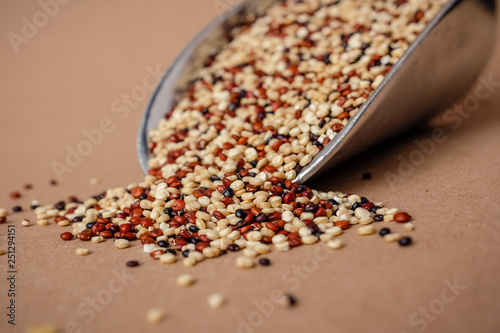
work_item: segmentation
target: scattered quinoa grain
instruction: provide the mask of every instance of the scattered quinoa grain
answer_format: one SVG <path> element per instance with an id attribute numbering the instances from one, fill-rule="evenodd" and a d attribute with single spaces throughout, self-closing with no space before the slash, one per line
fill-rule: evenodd
<path id="1" fill-rule="evenodd" d="M 12 192 L 10 193 L 10 197 L 13 199 L 17 199 L 21 197 L 21 196 L 20 192 L 19 192 L 15 191 L 17 192 Z"/>
<path id="2" fill-rule="evenodd" d="M 26 219 L 23 219 L 21 222 L 22 225 L 25 226 L 30 226 L 31 224 L 30 220 Z"/>
<path id="3" fill-rule="evenodd" d="M 236 266 L 240 268 L 251 268 L 255 267 L 255 263 L 252 259 L 245 257 L 244 257 L 241 256 L 236 259 Z"/>
<path id="4" fill-rule="evenodd" d="M 163 310 L 158 308 L 156 308 L 148 311 L 146 317 L 147 321 L 152 324 L 159 324 L 164 321 L 165 317 L 165 314 Z"/>
<path id="5" fill-rule="evenodd" d="M 76 254 L 80 256 L 85 256 L 89 254 L 90 254 L 90 250 L 86 248 L 77 248 L 76 250 Z"/>
<path id="6" fill-rule="evenodd" d="M 405 223 L 403 227 L 404 231 L 408 231 L 407 232 L 415 230 L 414 229 L 414 224 L 410 222 L 406 222 L 408 223 Z"/>
<path id="7" fill-rule="evenodd" d="M 327 246 L 332 249 L 336 249 L 335 250 L 342 248 L 344 245 L 342 240 L 337 238 L 338 239 L 334 239 L 327 242 Z"/>
<path id="8" fill-rule="evenodd" d="M 371 225 L 366 225 L 358 228 L 357 231 L 359 235 L 370 235 L 375 233 L 376 232 L 375 228 Z"/>
<path id="9" fill-rule="evenodd" d="M 114 242 L 114 246 L 121 249 L 128 248 L 130 246 L 130 242 L 126 239 L 116 239 Z"/>
<path id="10" fill-rule="evenodd" d="M 409 237 L 404 237 L 400 239 L 399 240 L 398 242 L 400 246 L 407 246 L 411 244 L 412 243 L 412 239 Z"/>
<path id="11" fill-rule="evenodd" d="M 225 299 L 223 295 L 219 293 L 215 293 L 208 296 L 208 303 L 211 308 L 215 309 L 219 308 L 223 306 L 225 302 Z"/>
<path id="12" fill-rule="evenodd" d="M 388 242 L 394 242 L 398 241 L 403 237 L 398 233 L 390 233 L 383 236 L 385 241 Z"/>
<path id="13" fill-rule="evenodd" d="M 185 286 L 189 286 L 195 283 L 195 281 L 194 277 L 190 274 L 182 274 L 184 275 L 180 275 L 177 279 L 177 285 L 187 287 Z"/>
<path id="14" fill-rule="evenodd" d="M 129 260 L 131 261 L 127 261 L 126 265 L 129 267 L 134 267 L 139 266 L 139 262 L 135 260 Z"/>

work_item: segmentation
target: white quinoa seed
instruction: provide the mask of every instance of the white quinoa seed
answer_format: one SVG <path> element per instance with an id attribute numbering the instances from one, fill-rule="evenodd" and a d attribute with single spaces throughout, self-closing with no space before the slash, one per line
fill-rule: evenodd
<path id="1" fill-rule="evenodd" d="M 209 295 L 208 300 L 209 307 L 215 309 L 220 308 L 224 305 L 225 301 L 226 301 L 224 296 L 222 294 L 218 293 L 214 293 L 214 294 Z"/>
<path id="2" fill-rule="evenodd" d="M 147 312 L 146 319 L 149 323 L 154 324 L 158 324 L 164 321 L 165 317 L 165 314 L 163 310 L 158 308 L 154 308 L 156 309 L 152 309 Z"/>
<path id="3" fill-rule="evenodd" d="M 76 250 L 76 254 L 80 256 L 85 256 L 89 254 L 90 254 L 90 250 L 86 248 L 77 248 Z"/>
<path id="4" fill-rule="evenodd" d="M 189 286 L 195 283 L 195 281 L 194 277 L 190 274 L 182 274 L 184 275 L 180 275 L 177 279 L 177 285 L 185 287 Z"/>
<path id="5" fill-rule="evenodd" d="M 120 249 L 128 248 L 130 246 L 130 242 L 128 240 L 124 239 L 116 239 L 114 242 L 114 246 Z"/>

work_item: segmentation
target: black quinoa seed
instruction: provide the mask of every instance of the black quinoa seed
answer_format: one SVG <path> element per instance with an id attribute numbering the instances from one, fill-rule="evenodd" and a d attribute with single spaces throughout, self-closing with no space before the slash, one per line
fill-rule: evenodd
<path id="1" fill-rule="evenodd" d="M 91 229 L 96 223 L 97 222 L 90 222 L 86 224 L 87 229 Z"/>
<path id="2" fill-rule="evenodd" d="M 266 258 L 261 258 L 259 261 L 260 264 L 264 266 L 269 266 L 270 264 L 270 260 Z"/>
<path id="3" fill-rule="evenodd" d="M 132 261 L 129 261 L 125 264 L 129 267 L 135 267 L 139 265 L 139 262 L 134 260 L 130 260 Z"/>
<path id="4" fill-rule="evenodd" d="M 388 228 L 383 228 L 379 231 L 379 235 L 383 237 L 384 236 L 391 233 L 391 230 Z"/>
<path id="5" fill-rule="evenodd" d="M 239 247 L 237 244 L 229 244 L 227 249 L 230 251 L 234 252 L 239 251 L 240 248 Z"/>
<path id="6" fill-rule="evenodd" d="M 15 212 L 20 212 L 22 211 L 22 207 L 20 206 L 15 206 L 11 209 Z"/>
<path id="7" fill-rule="evenodd" d="M 373 219 L 378 222 L 383 221 L 384 219 L 383 215 L 379 214 L 376 214 Z"/>
<path id="8" fill-rule="evenodd" d="M 195 233 L 199 231 L 199 228 L 198 227 L 194 225 L 190 225 L 188 229 L 191 233 Z"/>
<path id="9" fill-rule="evenodd" d="M 57 203 L 54 207 L 59 210 L 64 210 L 65 208 L 65 202 L 63 201 L 61 201 Z"/>
<path id="10" fill-rule="evenodd" d="M 231 188 L 227 188 L 223 190 L 222 193 L 225 197 L 230 197 L 231 199 L 234 195 L 234 190 Z"/>
<path id="11" fill-rule="evenodd" d="M 161 240 L 159 241 L 158 241 L 157 245 L 161 247 L 165 247 L 165 248 L 169 246 L 169 242 L 165 240 Z"/>
<path id="12" fill-rule="evenodd" d="M 210 179 L 212 182 L 216 181 L 220 181 L 221 179 L 216 175 L 212 175 L 210 178 Z"/>
<path id="13" fill-rule="evenodd" d="M 247 216 L 247 214 L 245 210 L 243 209 L 237 209 L 235 213 L 236 217 L 243 219 Z"/>
<path id="14" fill-rule="evenodd" d="M 398 242 L 400 246 L 407 246 L 411 244 L 412 243 L 412 239 L 409 237 L 404 237 L 402 238 L 398 241 Z"/>

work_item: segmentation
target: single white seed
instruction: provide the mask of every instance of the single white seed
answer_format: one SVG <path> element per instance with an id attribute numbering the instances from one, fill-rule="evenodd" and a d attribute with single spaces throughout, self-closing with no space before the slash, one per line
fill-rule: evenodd
<path id="1" fill-rule="evenodd" d="M 371 225 L 364 225 L 366 226 L 359 227 L 357 230 L 358 234 L 361 235 L 370 235 L 375 233 L 376 232 L 375 228 Z"/>
<path id="2" fill-rule="evenodd" d="M 31 225 L 30 220 L 27 219 L 23 219 L 21 223 L 23 226 L 29 226 Z"/>
<path id="3" fill-rule="evenodd" d="M 124 239 L 118 239 L 114 241 L 114 246 L 118 248 L 122 249 L 126 248 L 130 246 L 130 242 L 128 240 Z"/>
<path id="4" fill-rule="evenodd" d="M 165 318 L 165 314 L 164 314 L 163 310 L 156 308 L 157 309 L 152 309 L 148 311 L 146 318 L 149 323 L 154 324 L 158 324 L 162 322 Z"/>
<path id="5" fill-rule="evenodd" d="M 80 256 L 85 256 L 89 254 L 90 254 L 90 250 L 85 248 L 77 248 L 76 250 L 76 254 Z"/>
<path id="6" fill-rule="evenodd" d="M 159 258 L 159 261 L 164 264 L 170 264 L 176 262 L 176 256 L 171 253 L 164 253 L 166 254 L 162 254 Z"/>
<path id="7" fill-rule="evenodd" d="M 237 267 L 244 268 L 252 268 L 255 266 L 255 262 L 251 259 L 246 257 L 241 256 L 236 259 L 236 263 Z"/>
<path id="8" fill-rule="evenodd" d="M 223 295 L 219 293 L 215 293 L 208 296 L 208 303 L 210 307 L 214 309 L 219 308 L 223 306 L 225 302 L 225 299 Z"/>
<path id="9" fill-rule="evenodd" d="M 403 227 L 404 231 L 412 231 L 414 230 L 414 226 L 413 223 L 409 222 L 407 223 L 405 223 Z"/>
<path id="10" fill-rule="evenodd" d="M 180 275 L 177 279 L 177 285 L 182 286 L 189 286 L 195 283 L 195 281 L 194 277 L 190 274 L 182 274 L 184 275 Z"/>
<path id="11" fill-rule="evenodd" d="M 343 246 L 344 245 L 342 240 L 338 238 L 336 239 L 334 239 L 327 242 L 327 245 L 329 248 L 336 249 L 334 250 L 342 248 Z"/>

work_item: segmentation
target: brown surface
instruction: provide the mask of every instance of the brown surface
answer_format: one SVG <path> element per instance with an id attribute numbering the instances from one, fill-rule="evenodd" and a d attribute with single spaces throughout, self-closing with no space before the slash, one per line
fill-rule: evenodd
<path id="1" fill-rule="evenodd" d="M 341 251 L 325 251 L 319 245 L 302 247 L 287 253 L 271 253 L 272 267 L 243 271 L 234 267 L 234 256 L 227 256 L 187 269 L 180 265 L 164 266 L 148 257 L 135 242 L 129 250 L 116 250 L 110 241 L 100 244 L 59 241 L 59 234 L 63 229 L 56 226 L 23 228 L 19 223 L 22 217 L 34 218 L 30 212 L 10 215 L 9 220 L 17 225 L 17 324 L 15 329 L 6 323 L 7 289 L 6 279 L 7 256 L 0 256 L 0 284 L 1 332 L 20 331 L 34 324 L 53 323 L 63 331 L 67 322 L 74 321 L 82 332 L 136 332 L 156 329 L 145 322 L 145 313 L 152 307 L 163 307 L 168 317 L 156 330 L 187 332 L 251 332 L 241 326 L 241 320 L 249 318 L 256 332 L 288 331 L 353 332 L 416 332 L 421 326 L 412 326 L 408 318 L 421 307 L 438 306 L 445 280 L 467 286 L 426 328 L 426 332 L 499 332 L 500 278 L 500 207 L 499 200 L 500 92 L 496 91 L 456 131 L 444 122 L 447 140 L 403 181 L 390 188 L 383 174 L 397 171 L 400 155 L 406 159 L 417 148 L 414 139 L 430 139 L 430 132 L 423 130 L 409 135 L 338 172 L 322 182 L 321 188 L 353 192 L 410 212 L 418 229 L 414 232 L 415 246 L 406 248 L 384 243 L 378 235 L 360 238 L 352 229 L 342 237 L 348 245 Z M 131 108 L 129 116 L 122 120 L 111 110 L 113 101 L 142 83 L 147 66 L 164 71 L 195 33 L 217 15 L 216 4 L 227 4 L 235 1 L 178 0 L 160 1 L 70 1 L 15 54 L 6 37 L 1 40 L 2 78 L 0 89 L 3 121 L 0 142 L 2 157 L 0 207 L 10 208 L 19 201 L 25 209 L 33 197 L 46 204 L 73 194 L 83 198 L 112 186 L 125 185 L 142 177 L 135 155 L 135 135 L 146 98 Z M 55 176 L 52 167 L 53 161 L 64 162 L 67 146 L 75 148 L 84 137 L 82 130 L 96 128 L 104 117 L 112 121 L 114 129 L 55 187 L 48 184 Z M 20 34 L 23 16 L 31 18 L 40 8 L 36 1 L 1 1 L 0 36 L 12 32 Z M 88 321 L 88 307 L 77 309 L 89 297 L 104 296 L 114 272 L 124 270 L 134 278 Z M 295 309 L 275 308 L 262 317 L 256 304 L 268 299 L 275 288 L 293 292 L 300 302 Z M 207 308 L 206 298 L 212 291 L 226 294 L 229 302 L 222 311 Z M 182 289 L 175 285 L 175 277 L 187 270 L 199 279 L 192 288 Z M 500 82 L 500 66 L 491 66 L 484 74 Z M 81 246 L 89 247 L 93 253 L 86 257 L 77 257 L 73 251 Z M 0 225 L 0 245 L 5 251 L 7 225 Z M 136 258 L 142 263 L 139 268 L 126 269 L 125 261 Z M 22 190 L 23 197 L 16 202 L 7 195 L 14 190 Z M 374 174 L 370 181 L 361 181 L 360 175 L 366 169 Z M 96 176 L 104 179 L 98 186 L 89 186 L 88 179 Z M 291 268 L 305 267 L 307 273 L 292 273 Z M 21 189 L 27 181 L 35 187 L 29 192 Z M 391 224 L 391 228 L 400 230 L 402 226 Z M 494 63 L 500 60 L 497 52 Z"/>

